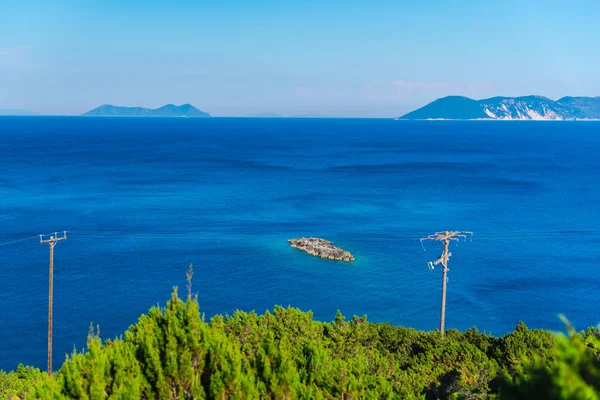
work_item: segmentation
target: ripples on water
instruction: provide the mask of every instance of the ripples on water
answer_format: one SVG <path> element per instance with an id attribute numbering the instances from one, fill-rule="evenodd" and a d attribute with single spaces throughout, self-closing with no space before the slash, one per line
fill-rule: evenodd
<path id="1" fill-rule="evenodd" d="M 62 354 L 83 346 L 90 322 L 100 325 L 103 338 L 118 336 L 152 305 L 166 303 L 173 286 L 183 287 L 188 263 L 195 264 L 193 287 L 207 316 L 241 309 L 262 312 L 278 304 L 314 310 L 315 319 L 332 320 L 338 308 L 347 315 L 366 313 L 371 321 L 385 321 L 427 330 L 438 327 L 441 271 L 429 272 L 425 263 L 438 257 L 440 249 L 431 244 L 424 253 L 417 239 L 438 230 L 461 229 L 475 231 L 474 240 L 451 248 L 446 326 L 464 329 L 473 326 L 502 335 L 522 320 L 532 327 L 562 329 L 556 314 L 563 312 L 579 328 L 600 322 L 597 306 L 600 217 L 600 122 L 414 122 L 385 120 L 52 118 L 0 118 L 0 225 L 4 234 L 0 242 L 0 304 L 3 310 L 0 326 L 0 368 L 14 369 L 18 362 L 44 367 L 46 354 L 47 270 L 48 249 L 34 238 L 14 243 L 8 242 L 58 230 L 70 230 L 69 239 L 55 247 L 55 367 L 62 363 Z M 322 236 L 355 253 L 357 262 L 348 264 L 316 259 L 289 247 L 285 239 L 304 235 Z"/>

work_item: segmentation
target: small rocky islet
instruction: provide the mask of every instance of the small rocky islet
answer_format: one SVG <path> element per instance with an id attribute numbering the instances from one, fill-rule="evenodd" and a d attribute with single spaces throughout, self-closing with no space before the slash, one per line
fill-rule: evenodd
<path id="1" fill-rule="evenodd" d="M 301 238 L 289 239 L 288 242 L 291 247 L 307 252 L 309 254 L 325 259 L 349 262 L 355 261 L 354 256 L 348 251 L 334 246 L 333 243 L 324 239 L 312 237 L 306 238 Z"/>

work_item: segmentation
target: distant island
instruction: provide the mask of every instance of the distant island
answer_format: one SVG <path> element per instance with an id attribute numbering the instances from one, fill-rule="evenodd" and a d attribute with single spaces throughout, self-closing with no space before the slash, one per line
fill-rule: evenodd
<path id="1" fill-rule="evenodd" d="M 85 113 L 81 116 L 117 116 L 140 117 L 211 117 L 211 115 L 196 108 L 189 104 L 185 104 L 178 106 L 172 104 L 168 104 L 159 108 L 154 109 L 139 107 L 124 107 L 109 105 L 103 105 Z"/>
<path id="2" fill-rule="evenodd" d="M 280 114 L 269 112 L 265 112 L 263 113 L 259 113 L 255 114 L 247 115 L 247 117 L 260 118 L 284 118 L 284 116 Z"/>
<path id="3" fill-rule="evenodd" d="M 27 110 L 15 109 L 0 109 L 0 116 L 32 116 L 36 115 L 36 114 Z"/>
<path id="4" fill-rule="evenodd" d="M 476 100 L 460 96 L 448 96 L 436 100 L 399 118 L 407 120 L 441 119 L 458 120 L 486 119 L 499 120 L 564 120 L 587 119 L 600 119 L 600 97 L 564 97 L 556 101 L 542 96 L 502 97 L 496 97 L 480 100 Z"/>

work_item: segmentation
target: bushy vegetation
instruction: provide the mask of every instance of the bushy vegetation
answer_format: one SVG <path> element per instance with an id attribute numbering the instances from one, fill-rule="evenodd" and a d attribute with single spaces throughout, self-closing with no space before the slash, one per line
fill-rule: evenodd
<path id="1" fill-rule="evenodd" d="M 36 385 L 46 378 L 46 373 L 41 371 L 37 368 L 27 367 L 19 365 L 16 371 L 6 373 L 0 370 L 0 399 L 5 400 L 34 398 L 34 394 Z"/>
<path id="2" fill-rule="evenodd" d="M 540 362 L 539 358 L 535 357 L 527 359 L 524 365 L 524 371 L 511 377 L 505 376 L 505 385 L 502 391 L 504 399 L 573 399 L 600 400 L 600 332 L 595 328 L 589 328 L 586 332 L 576 333 L 569 325 L 570 337 L 560 336 L 555 339 L 557 345 L 552 362 Z"/>
<path id="3" fill-rule="evenodd" d="M 196 298 L 180 299 L 175 291 L 165 308 L 153 308 L 128 329 L 123 338 L 103 341 L 94 332 L 90 332 L 86 352 L 69 355 L 60 370 L 50 377 L 36 369 L 21 366 L 9 374 L 0 373 L 0 399 L 16 395 L 21 398 L 58 399 L 242 399 L 250 398 L 289 399 L 477 399 L 491 398 L 530 399 L 598 399 L 600 376 L 600 337 L 596 329 L 566 337 L 558 337 L 545 330 L 530 330 L 521 322 L 513 332 L 498 338 L 471 329 L 464 332 L 449 330 L 443 339 L 438 331 L 427 332 L 385 324 L 368 323 L 365 316 L 345 319 L 340 312 L 331 323 L 315 321 L 311 313 L 292 308 L 277 308 L 262 315 L 238 311 L 233 316 L 216 316 L 208 322 L 202 318 Z"/>

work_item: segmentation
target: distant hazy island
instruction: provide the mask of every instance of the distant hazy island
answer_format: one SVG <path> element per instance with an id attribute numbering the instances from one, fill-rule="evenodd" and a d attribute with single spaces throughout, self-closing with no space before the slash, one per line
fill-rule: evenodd
<path id="1" fill-rule="evenodd" d="M 118 116 L 141 117 L 210 117 L 211 115 L 196 108 L 189 104 L 185 104 L 178 106 L 172 104 L 168 104 L 159 108 L 154 109 L 139 107 L 124 107 L 109 105 L 103 105 L 87 112 L 81 115 L 86 116 Z"/>
<path id="2" fill-rule="evenodd" d="M 600 119 L 600 97 L 564 97 L 556 101 L 540 96 L 508 97 L 496 97 L 480 100 L 476 100 L 460 96 L 448 96 L 436 100 L 419 109 L 411 112 L 399 118 L 412 120 L 433 119 L 483 119 L 506 120 L 563 120 L 586 119 Z"/>
<path id="3" fill-rule="evenodd" d="M 0 109 L 0 116 L 32 116 L 36 115 L 36 114 L 27 110 L 15 109 Z"/>

